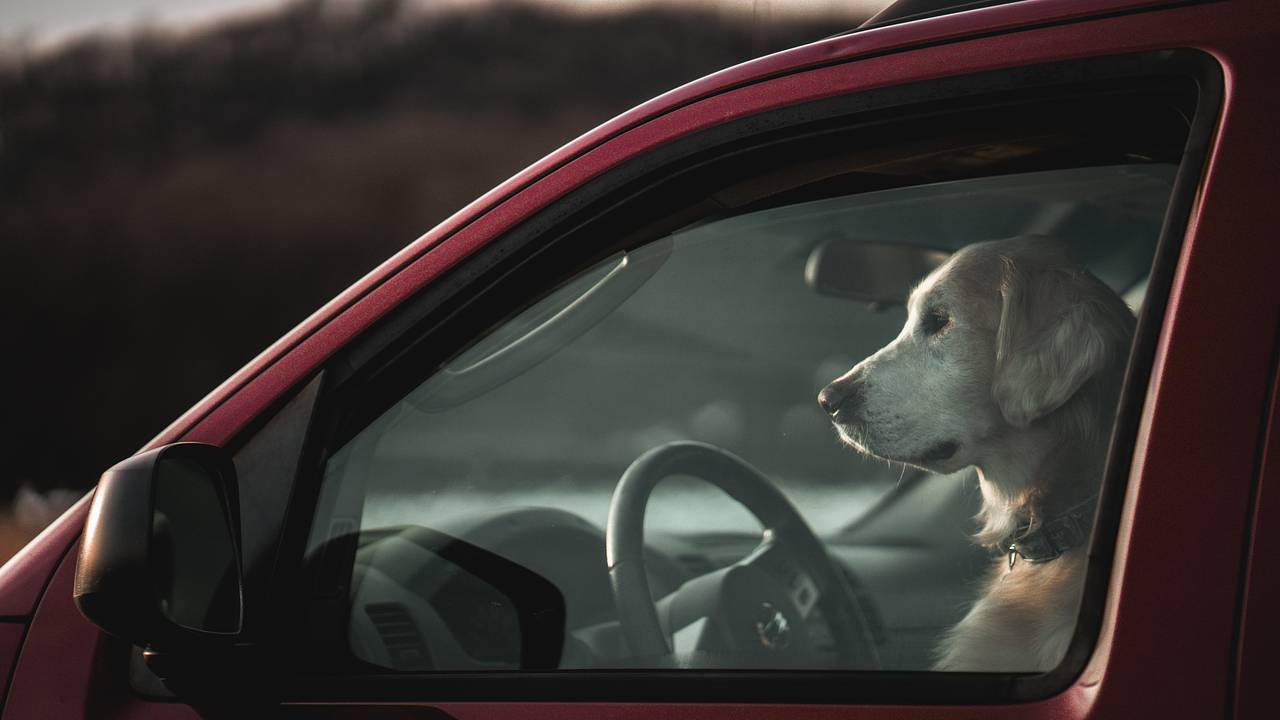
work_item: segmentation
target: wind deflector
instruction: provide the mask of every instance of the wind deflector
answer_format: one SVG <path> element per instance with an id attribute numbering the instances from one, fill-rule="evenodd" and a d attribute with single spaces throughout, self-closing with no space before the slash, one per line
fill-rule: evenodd
<path id="1" fill-rule="evenodd" d="M 874 15 L 857 28 L 853 32 L 969 10 L 1011 3 L 1019 0 L 898 0 Z"/>

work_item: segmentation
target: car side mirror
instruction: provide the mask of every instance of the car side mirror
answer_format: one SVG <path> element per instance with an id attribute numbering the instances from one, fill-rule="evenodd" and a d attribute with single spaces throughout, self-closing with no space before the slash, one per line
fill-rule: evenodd
<path id="1" fill-rule="evenodd" d="M 112 467 L 101 477 L 93 499 L 80 546 L 73 596 L 82 614 L 105 631 L 138 646 L 165 653 L 230 648 L 238 638 L 243 624 L 242 579 L 236 474 L 230 455 L 220 447 L 197 443 L 177 443 L 136 455 Z"/>

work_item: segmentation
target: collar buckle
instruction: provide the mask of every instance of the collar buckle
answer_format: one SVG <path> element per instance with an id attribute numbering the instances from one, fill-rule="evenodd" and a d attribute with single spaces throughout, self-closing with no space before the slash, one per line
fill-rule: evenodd
<path id="1" fill-rule="evenodd" d="M 1021 559 L 1033 563 L 1050 562 L 1071 549 L 1088 543 L 1098 496 L 1092 495 L 1061 514 L 1040 522 L 1025 521 L 1019 525 L 1015 531 L 1004 539 L 997 547 L 1005 549 L 1009 571 Z"/>

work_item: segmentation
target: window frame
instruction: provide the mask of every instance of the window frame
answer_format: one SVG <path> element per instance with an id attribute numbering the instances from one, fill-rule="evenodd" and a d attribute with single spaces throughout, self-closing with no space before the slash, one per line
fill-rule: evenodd
<path id="1" fill-rule="evenodd" d="M 282 697 L 289 702 L 385 700 L 450 701 L 476 700 L 607 701 L 972 704 L 1023 702 L 1048 697 L 1067 687 L 1080 674 L 1097 641 L 1117 536 L 1121 506 L 1173 276 L 1222 105 L 1222 70 L 1209 55 L 1182 49 L 1091 58 L 938 79 L 845 95 L 752 116 L 661 146 L 586 184 L 494 240 L 365 331 L 325 365 L 326 380 L 302 457 L 271 591 L 271 618 L 263 625 L 281 629 L 265 643 L 287 647 L 302 629 L 298 608 L 308 597 L 298 581 L 326 461 L 345 435 L 371 417 L 352 413 L 364 391 L 404 364 L 412 346 L 434 341 L 449 355 L 486 330 L 486 324 L 472 324 L 462 337 L 442 335 L 441 326 L 499 286 L 517 300 L 504 302 L 510 315 L 555 282 L 546 277 L 511 287 L 510 275 L 555 246 L 560 237 L 665 181 L 668 169 L 703 153 L 715 155 L 733 142 L 827 121 L 854 124 L 895 121 L 930 108 L 949 109 L 1002 94 L 1051 97 L 1093 83 L 1175 77 L 1192 79 L 1198 87 L 1194 115 L 1158 242 L 1147 297 L 1163 301 L 1143 304 L 1113 432 L 1090 549 L 1089 567 L 1075 636 L 1061 665 L 1046 673 L 1001 674 L 918 672 L 689 670 L 599 670 L 492 672 L 444 672 L 396 675 L 306 675 L 287 670 Z M 557 266 L 557 277 L 566 278 L 599 258 L 579 255 L 576 262 Z"/>

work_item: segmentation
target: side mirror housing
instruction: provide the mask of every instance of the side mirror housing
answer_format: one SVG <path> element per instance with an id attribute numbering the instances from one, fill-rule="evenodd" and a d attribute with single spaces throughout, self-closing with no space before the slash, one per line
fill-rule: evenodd
<path id="1" fill-rule="evenodd" d="M 73 594 L 81 613 L 100 628 L 137 646 L 164 653 L 229 648 L 237 641 L 243 622 L 242 579 L 236 473 L 229 454 L 220 447 L 197 443 L 178 443 L 136 455 L 110 468 L 100 479 L 81 540 Z"/>

